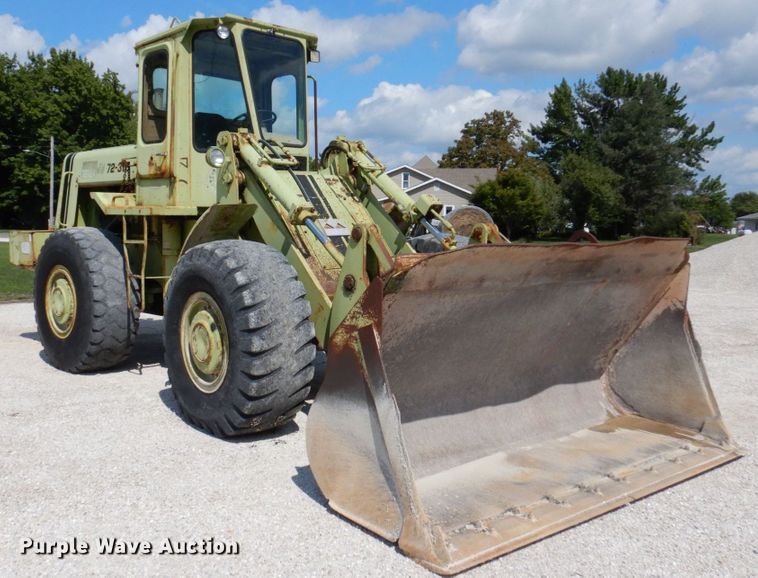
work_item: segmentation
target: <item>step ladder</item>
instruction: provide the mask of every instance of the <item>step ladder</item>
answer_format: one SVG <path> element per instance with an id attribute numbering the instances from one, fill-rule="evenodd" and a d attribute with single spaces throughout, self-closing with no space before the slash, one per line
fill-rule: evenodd
<path id="1" fill-rule="evenodd" d="M 148 225 L 147 216 L 142 215 L 142 235 L 138 238 L 129 238 L 127 231 L 127 216 L 122 214 L 122 240 L 126 272 L 127 294 L 127 304 L 130 311 L 132 304 L 132 293 L 133 281 L 137 281 L 139 289 L 139 304 L 140 312 L 144 312 L 145 308 L 145 286 L 147 280 L 168 280 L 170 276 L 149 276 L 145 275 L 148 246 Z M 135 273 L 130 262 L 130 255 L 128 249 L 128 245 L 135 245 L 141 247 L 140 258 L 138 273 Z"/>

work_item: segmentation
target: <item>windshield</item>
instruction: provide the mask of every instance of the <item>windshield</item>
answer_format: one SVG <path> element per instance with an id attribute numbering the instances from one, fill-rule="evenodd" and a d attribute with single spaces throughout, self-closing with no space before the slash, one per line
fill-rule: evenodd
<path id="1" fill-rule="evenodd" d="M 305 82 L 306 78 L 304 48 L 298 41 L 247 29 L 242 38 L 259 126 L 263 137 L 273 138 L 286 144 L 304 145 L 306 141 L 305 100 Z"/>
<path id="2" fill-rule="evenodd" d="M 252 129 L 244 93 L 238 59 L 232 38 L 220 39 L 214 30 L 198 32 L 193 39 L 193 143 L 196 150 L 203 152 L 216 143 L 218 133 L 222 131 L 235 131 L 240 128 Z"/>

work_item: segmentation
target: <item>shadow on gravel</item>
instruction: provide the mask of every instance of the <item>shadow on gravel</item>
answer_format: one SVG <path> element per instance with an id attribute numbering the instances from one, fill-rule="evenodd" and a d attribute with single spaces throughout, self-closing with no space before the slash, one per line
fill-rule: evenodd
<path id="1" fill-rule="evenodd" d="M 319 489 L 311 470 L 310 466 L 296 466 L 296 475 L 291 478 L 295 485 L 309 497 L 320 505 L 325 506 L 327 505 L 327 501 Z"/>
<path id="2" fill-rule="evenodd" d="M 220 440 L 225 442 L 239 444 L 251 444 L 253 448 L 257 442 L 262 442 L 273 440 L 275 445 L 287 443 L 286 436 L 294 433 L 298 431 L 299 427 L 296 422 L 291 421 L 283 426 L 271 431 L 228 438 L 220 438 L 188 421 L 184 416 L 171 389 L 169 382 L 166 382 L 167 387 L 163 389 L 159 392 L 159 397 L 165 406 L 186 425 L 203 434 Z"/>
<path id="3" fill-rule="evenodd" d="M 364 534 L 385 544 L 392 549 L 396 549 L 396 544 L 385 539 L 375 534 L 347 518 L 340 515 L 332 509 L 328 507 L 328 502 L 319 489 L 311 470 L 310 466 L 296 466 L 296 475 L 291 478 L 294 484 L 309 497 L 320 506 L 325 508 L 328 513 L 337 518 L 342 522 L 346 522 L 356 529 L 364 533 Z"/>
<path id="4" fill-rule="evenodd" d="M 165 368 L 164 359 L 163 332 L 163 319 L 140 319 L 138 335 L 132 352 L 128 360 L 123 364 L 114 369 L 114 371 L 122 370 L 126 369 L 132 372 L 136 370 L 140 371 L 143 367 L 160 365 Z"/>
<path id="5" fill-rule="evenodd" d="M 112 368 L 87 373 L 91 375 L 116 373 L 126 371 L 142 375 L 142 370 L 147 367 L 159 366 L 164 367 L 163 327 L 163 319 L 141 319 L 135 344 L 129 358 L 124 362 Z M 21 337 L 39 342 L 39 332 L 27 332 L 20 334 Z M 46 364 L 51 365 L 49 360 L 44 351 L 40 349 L 39 356 Z"/>

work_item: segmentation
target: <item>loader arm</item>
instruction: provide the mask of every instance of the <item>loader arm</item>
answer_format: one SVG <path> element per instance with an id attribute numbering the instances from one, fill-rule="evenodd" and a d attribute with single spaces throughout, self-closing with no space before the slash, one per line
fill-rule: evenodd
<path id="1" fill-rule="evenodd" d="M 318 173 L 297 171 L 298 162 L 280 142 L 266 140 L 243 129 L 233 133 L 223 131 L 217 138 L 218 146 L 209 150 L 208 157 L 216 153 L 224 158 L 219 163 L 219 197 L 233 201 L 238 199 L 243 205 L 218 205 L 207 210 L 188 237 L 182 253 L 197 243 L 219 238 L 231 231 L 278 248 L 295 268 L 306 289 L 318 342 L 325 348 L 332 333 L 359 300 L 371 281 L 390 272 L 398 255 L 414 253 L 405 236 L 369 190 L 361 187 L 355 178 L 342 178 L 326 169 Z M 338 211 L 348 236 L 334 237 L 328 234 L 329 217 Z M 418 220 L 423 213 L 410 201 L 412 219 Z M 245 214 L 252 219 L 254 230 L 238 224 L 245 221 Z"/>
<path id="2" fill-rule="evenodd" d="M 415 200 L 406 194 L 386 173 L 386 167 L 372 155 L 361 141 L 350 141 L 341 136 L 329 143 L 322 156 L 323 162 L 328 170 L 350 181 L 357 190 L 366 191 L 373 185 L 391 200 L 397 213 L 396 220 L 403 223 L 403 229 L 407 231 L 415 224 L 419 223 L 440 242 L 445 250 L 456 248 L 455 229 L 441 214 L 443 205 L 434 195 L 422 194 Z M 444 225 L 446 231 L 442 232 L 430 223 L 430 219 L 436 219 Z"/>

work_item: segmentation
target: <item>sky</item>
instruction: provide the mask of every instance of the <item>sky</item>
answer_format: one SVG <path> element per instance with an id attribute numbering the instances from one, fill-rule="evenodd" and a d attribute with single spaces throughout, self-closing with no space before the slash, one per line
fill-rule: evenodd
<path id="1" fill-rule="evenodd" d="M 310 69 L 319 81 L 319 135 L 321 148 L 336 134 L 363 140 L 387 166 L 415 163 L 424 153 L 437 160 L 457 138 L 465 122 L 497 108 L 510 110 L 527 126 L 541 122 L 551 89 L 564 78 L 573 83 L 580 79 L 592 80 L 609 65 L 639 72 L 661 71 L 687 95 L 687 112 L 700 127 L 714 120 L 723 142 L 710 156 L 703 175 L 722 175 L 730 194 L 745 190 L 758 190 L 758 1 L 752 0 L 501 0 L 482 1 L 372 0 L 321 1 L 277 0 L 254 2 L 197 0 L 159 0 L 112 3 L 88 0 L 70 0 L 63 11 L 60 2 L 47 0 L 0 1 L 0 51 L 24 57 L 28 51 L 44 52 L 52 48 L 73 48 L 93 62 L 96 71 L 115 70 L 129 90 L 137 88 L 133 43 L 168 27 L 174 17 L 182 21 L 196 15 L 213 16 L 232 13 L 318 33 L 321 62 Z"/>

